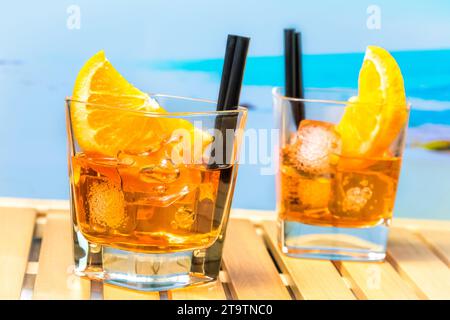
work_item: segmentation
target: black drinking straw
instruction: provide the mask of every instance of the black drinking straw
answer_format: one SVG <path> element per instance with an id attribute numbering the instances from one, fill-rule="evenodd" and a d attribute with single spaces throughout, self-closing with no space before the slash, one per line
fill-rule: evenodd
<path id="1" fill-rule="evenodd" d="M 217 111 L 223 111 L 226 104 L 226 100 L 229 84 L 234 57 L 235 47 L 236 49 L 237 36 L 233 35 L 228 35 L 228 36 L 224 61 L 221 80 L 218 99 L 217 106 Z"/>
<path id="2" fill-rule="evenodd" d="M 301 33 L 296 31 L 295 36 L 295 43 L 296 71 L 297 69 L 296 76 L 296 94 L 295 96 L 301 99 L 305 98 L 304 97 L 303 75 L 302 60 L 302 48 Z M 304 110 L 303 105 L 301 109 L 300 108 L 301 119 L 304 119 Z"/>
<path id="3" fill-rule="evenodd" d="M 302 53 L 301 48 L 301 32 L 295 32 L 295 29 L 284 29 L 284 46 L 285 68 L 285 96 L 293 98 L 304 98 L 304 94 L 302 74 L 302 61 L 301 57 Z M 293 117 L 296 124 L 298 126 L 301 120 L 304 119 L 304 105 L 302 102 L 292 101 L 291 104 Z"/>
<path id="4" fill-rule="evenodd" d="M 230 110 L 237 110 L 238 108 L 241 89 L 250 38 L 233 35 L 229 35 L 227 42 L 217 107 L 217 111 Z M 209 227 L 214 229 L 219 228 L 222 222 L 226 224 L 227 220 L 222 218 L 225 212 L 230 209 L 225 205 L 231 204 L 234 188 L 231 184 L 233 177 L 236 173 L 237 167 L 232 165 L 232 158 L 234 141 L 226 141 L 226 130 L 229 129 L 235 130 L 238 118 L 238 114 L 230 114 L 217 116 L 216 121 L 216 131 L 222 134 L 224 165 L 220 171 L 220 175 L 212 223 Z M 217 274 L 219 270 L 223 247 L 223 242 L 224 238 L 216 241 L 214 245 L 207 250 L 206 257 L 205 274 Z"/>
<path id="5" fill-rule="evenodd" d="M 228 37 L 222 73 L 222 77 L 220 87 L 217 108 L 218 111 L 225 110 L 236 110 L 238 107 L 240 94 L 244 72 L 247 53 L 250 39 L 246 37 L 230 35 Z"/>
<path id="6" fill-rule="evenodd" d="M 209 232 L 213 228 L 218 228 L 222 222 L 223 215 L 227 209 L 226 207 L 227 201 L 231 201 L 233 188 L 230 187 L 235 169 L 232 165 L 233 145 L 235 141 L 226 141 L 226 133 L 227 129 L 235 130 L 238 117 L 238 112 L 224 115 L 220 115 L 216 116 L 215 125 L 216 133 L 214 142 L 218 144 L 213 147 L 212 159 L 219 155 L 222 150 L 222 157 L 215 158 L 215 163 L 210 163 L 208 167 L 212 170 L 221 168 L 216 200 L 213 211 L 205 210 L 206 215 L 201 212 L 197 212 L 197 232 Z M 216 111 L 237 110 L 239 105 L 239 100 L 250 38 L 233 35 L 229 35 L 227 41 L 217 106 Z M 212 247 L 208 256 L 211 261 L 220 261 L 222 247 L 219 244 L 217 248 Z M 212 263 L 211 268 L 216 268 L 216 265 Z M 201 202 L 200 206 L 208 206 Z M 222 146 L 217 142 L 222 142 Z"/>
<path id="7" fill-rule="evenodd" d="M 229 35 L 228 37 L 220 86 L 217 107 L 217 111 L 237 110 L 239 104 L 239 100 L 244 72 L 250 38 L 233 35 Z M 233 141 L 226 141 L 226 129 L 235 129 L 237 118 L 232 114 L 228 115 L 221 115 L 216 117 L 215 127 L 221 135 L 223 146 L 222 159 L 216 159 L 216 166 L 218 161 L 225 164 L 230 164 L 233 146 Z M 215 149 L 215 155 L 217 156 L 217 149 Z"/>
<path id="8" fill-rule="evenodd" d="M 294 97 L 296 79 L 295 78 L 295 51 L 294 47 L 295 47 L 294 41 L 295 29 L 284 29 L 284 47 L 285 69 L 285 95 L 288 97 Z"/>

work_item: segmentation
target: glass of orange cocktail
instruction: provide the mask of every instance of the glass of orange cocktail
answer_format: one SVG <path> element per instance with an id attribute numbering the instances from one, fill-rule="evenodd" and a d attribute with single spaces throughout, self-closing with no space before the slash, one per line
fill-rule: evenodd
<path id="1" fill-rule="evenodd" d="M 389 224 L 392 218 L 409 113 L 400 70 L 391 55 L 382 48 L 369 46 L 360 72 L 358 95 L 344 101 L 296 99 L 284 96 L 281 88 L 275 88 L 273 94 L 278 126 L 281 130 L 279 146 L 279 159 L 277 177 L 277 207 L 279 222 L 279 245 L 286 254 L 297 257 L 320 258 L 339 260 L 382 260 L 385 256 Z M 302 108 L 303 119 L 295 119 L 295 108 Z"/>
<path id="2" fill-rule="evenodd" d="M 69 146 L 69 158 L 76 269 L 77 274 L 140 290 L 162 290 L 215 280 L 219 273 L 224 237 L 237 170 L 237 160 L 241 130 L 245 124 L 246 110 L 242 108 L 226 111 L 216 111 L 216 102 L 163 95 L 148 95 L 133 87 L 116 71 L 101 51 L 88 61 L 79 73 L 72 98 L 66 99 Z M 217 138 L 217 123 L 225 123 L 232 130 L 231 141 L 227 139 L 228 154 L 221 159 L 217 159 L 222 148 L 214 141 L 215 152 L 212 151 L 213 140 Z"/>

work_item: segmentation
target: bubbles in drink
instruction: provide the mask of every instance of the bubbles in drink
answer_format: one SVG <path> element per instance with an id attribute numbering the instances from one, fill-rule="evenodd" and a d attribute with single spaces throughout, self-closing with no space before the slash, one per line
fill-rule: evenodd
<path id="1" fill-rule="evenodd" d="M 116 229 L 126 224 L 129 217 L 125 213 L 125 202 L 124 195 L 118 186 L 115 185 L 106 179 L 98 178 L 86 178 L 84 182 L 88 191 L 87 196 L 87 201 L 91 223 L 95 226 L 106 227 Z"/>
<path id="2" fill-rule="evenodd" d="M 365 207 L 368 202 L 371 198 L 373 194 L 372 190 L 368 186 L 364 187 L 353 187 L 349 189 L 345 192 L 345 197 L 342 202 L 342 208 L 344 212 L 349 212 L 353 211 L 358 212 Z"/>

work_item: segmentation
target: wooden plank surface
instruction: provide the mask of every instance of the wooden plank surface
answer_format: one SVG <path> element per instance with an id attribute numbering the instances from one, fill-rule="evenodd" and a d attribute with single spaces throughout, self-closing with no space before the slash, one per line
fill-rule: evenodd
<path id="1" fill-rule="evenodd" d="M 441 261 L 427 246 L 419 237 L 412 232 L 408 230 L 397 228 L 392 228 L 389 239 L 388 248 L 388 258 L 400 274 L 414 285 L 421 298 L 436 299 L 450 299 L 450 271 L 446 264 Z"/>
<path id="2" fill-rule="evenodd" d="M 44 228 L 39 260 L 38 271 L 34 288 L 33 299 L 90 299 L 90 280 L 79 278 L 73 274 L 73 248 L 71 232 L 71 223 L 69 214 L 49 214 Z"/>
<path id="3" fill-rule="evenodd" d="M 98 298 L 111 299 L 186 299 L 198 300 L 226 299 L 229 294 L 238 299 L 290 299 L 291 295 L 286 287 L 287 282 L 296 298 L 311 299 L 450 299 L 450 222 L 412 219 L 395 219 L 390 234 L 388 249 L 388 261 L 384 263 L 338 262 L 289 258 L 283 255 L 276 244 L 276 227 L 271 212 L 236 210 L 234 214 L 242 219 L 230 219 L 224 253 L 223 265 L 227 275 L 225 281 L 226 291 L 222 282 L 159 293 L 155 292 L 139 292 L 101 283 Z M 64 203 L 29 200 L 26 204 L 16 203 L 13 208 L 0 207 L 0 299 L 20 299 L 25 272 L 37 275 L 33 291 L 33 299 L 90 299 L 90 281 L 72 275 L 73 263 L 71 229 L 69 215 Z M 28 263 L 29 254 L 38 211 L 41 218 L 40 228 L 42 240 L 38 262 Z M 269 254 L 268 248 L 284 274 L 285 284 L 281 279 L 275 263 Z M 253 222 L 261 226 L 266 242 L 257 234 Z"/>
<path id="4" fill-rule="evenodd" d="M 54 210 L 65 214 L 69 214 L 68 213 L 70 206 L 68 200 L 62 200 L 42 199 L 20 198 L 0 197 L 0 207 L 10 207 L 26 209 L 30 209 L 39 212 L 47 212 L 50 210 Z"/>
<path id="5" fill-rule="evenodd" d="M 36 214 L 35 210 L 29 209 L 6 208 L 0 208 L 0 299 L 19 299 L 20 297 L 23 281 L 28 261 L 29 252 L 32 240 Z"/>
<path id="6" fill-rule="evenodd" d="M 251 222 L 247 220 L 231 219 L 228 226 L 225 244 L 223 260 L 224 268 L 228 274 L 230 281 L 230 288 L 237 299 L 290 299 L 290 294 L 284 285 L 278 272 L 265 246 L 264 242 L 257 234 Z"/>
<path id="7" fill-rule="evenodd" d="M 392 299 L 399 300 L 414 300 L 419 298 L 412 288 L 406 283 L 388 262 L 377 263 L 355 262 L 347 262 L 343 261 L 336 264 L 341 272 L 352 284 L 353 290 L 359 299 L 380 300 L 388 300 Z"/>
<path id="8" fill-rule="evenodd" d="M 445 264 L 450 267 L 450 229 L 446 230 L 421 230 L 418 232 L 424 241 L 429 244 L 436 255 L 438 255 Z"/>
<path id="9" fill-rule="evenodd" d="M 345 300 L 352 300 L 356 298 L 351 291 L 346 285 L 333 263 L 329 261 L 325 261 L 309 259 L 298 259 L 285 256 L 278 247 L 276 233 L 276 223 L 272 221 L 267 221 L 262 224 L 264 231 L 267 236 L 267 240 L 269 247 L 277 261 L 283 271 L 289 275 L 293 283 L 293 291 L 297 299 L 320 300 L 328 299 Z"/>
<path id="10" fill-rule="evenodd" d="M 210 284 L 188 288 L 177 289 L 169 291 L 169 298 L 175 300 L 226 300 L 227 298 L 223 287 L 220 281 L 215 282 Z"/>
<path id="11" fill-rule="evenodd" d="M 137 291 L 108 284 L 103 284 L 103 299 L 106 300 L 159 300 L 160 296 L 159 292 L 147 292 Z"/>
<path id="12" fill-rule="evenodd" d="M 394 218 L 392 221 L 392 227 L 399 228 L 404 228 L 414 230 L 450 230 L 450 220 L 415 219 L 407 218 Z"/>

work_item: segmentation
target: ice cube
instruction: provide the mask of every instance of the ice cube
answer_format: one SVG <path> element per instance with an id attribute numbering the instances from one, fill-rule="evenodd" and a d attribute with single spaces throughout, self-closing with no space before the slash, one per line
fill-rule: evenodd
<path id="1" fill-rule="evenodd" d="M 198 203 L 196 209 L 196 216 L 195 223 L 192 228 L 194 232 L 199 233 L 208 233 L 212 231 L 214 222 L 215 214 L 214 216 L 215 208 L 215 204 L 211 198 L 199 198 L 202 199 Z"/>
<path id="2" fill-rule="evenodd" d="M 359 212 L 368 202 L 372 197 L 373 193 L 371 188 L 367 187 L 360 186 L 356 186 L 346 190 L 345 195 L 343 199 L 342 206 L 345 211 L 352 211 Z"/>
<path id="3" fill-rule="evenodd" d="M 122 160 L 133 159 L 133 164 L 128 167 L 119 167 L 118 170 L 121 180 L 120 180 L 122 188 L 125 193 L 125 199 L 128 204 L 139 205 L 147 205 L 166 206 L 172 203 L 189 192 L 189 188 L 177 182 L 181 173 L 180 168 L 176 166 L 169 160 L 163 157 L 163 151 L 150 155 L 133 156 L 128 154 L 122 154 Z"/>
<path id="4" fill-rule="evenodd" d="M 155 163 L 151 158 L 151 163 L 145 163 L 145 159 L 140 161 L 142 166 L 138 168 L 138 172 L 122 172 L 125 190 L 134 194 L 134 202 L 144 205 L 152 205 L 162 207 L 169 206 L 192 191 L 192 189 L 189 181 L 185 181 L 185 179 L 181 179 L 181 168 L 172 163 L 169 158 L 158 159 Z"/>
<path id="5" fill-rule="evenodd" d="M 147 182 L 154 183 L 170 183 L 175 182 L 179 178 L 180 174 L 180 169 L 172 163 L 172 161 L 168 159 L 163 159 L 157 164 L 151 164 L 147 166 L 140 169 L 140 175 L 142 180 Z"/>
<path id="6" fill-rule="evenodd" d="M 289 211 L 302 212 L 309 210 L 324 210 L 327 208 L 330 195 L 331 185 L 330 179 L 322 177 L 310 178 L 304 176 L 300 174 L 294 169 L 288 166 L 283 166 L 281 169 L 282 198 L 285 202 L 284 204 Z"/>
<path id="7" fill-rule="evenodd" d="M 87 200 L 89 208 L 89 215 L 91 224 L 103 227 L 108 227 L 113 229 L 117 229 L 127 225 L 129 218 L 126 212 L 124 195 L 119 186 L 106 179 L 98 178 L 90 178 L 88 184 Z"/>
<path id="8" fill-rule="evenodd" d="M 171 223 L 171 225 L 174 229 L 178 229 L 189 230 L 192 226 L 195 220 L 195 215 L 196 217 L 194 210 L 187 206 L 180 206 L 182 207 L 178 208 L 176 212 L 175 211 L 174 219 Z"/>
<path id="9" fill-rule="evenodd" d="M 125 194 L 127 202 L 134 205 L 147 206 L 167 207 L 189 194 L 191 190 L 189 185 L 173 185 L 169 186 L 150 186 L 146 192 L 126 192 Z"/>
<path id="10" fill-rule="evenodd" d="M 357 219 L 362 222 L 367 221 L 374 221 L 391 216 L 394 203 L 396 186 L 396 182 L 393 178 L 376 171 L 356 171 L 338 170 L 332 183 L 332 194 L 329 205 L 330 210 L 335 217 Z"/>
<path id="11" fill-rule="evenodd" d="M 73 164 L 74 168 L 79 168 L 81 177 L 82 176 L 99 177 L 103 178 L 112 183 L 116 184 L 120 184 L 120 176 L 119 176 L 116 168 L 121 166 L 120 162 L 117 158 L 109 157 L 103 157 L 95 155 L 89 155 L 81 154 L 73 158 Z"/>
<path id="12" fill-rule="evenodd" d="M 296 134 L 287 148 L 286 156 L 291 164 L 302 173 L 309 175 L 324 175 L 330 172 L 331 154 L 340 153 L 341 147 L 341 140 L 333 124 L 325 122 L 312 120 L 303 120 L 300 125 Z"/>
<path id="13" fill-rule="evenodd" d="M 118 162 L 118 166 L 125 167 L 133 166 L 134 165 L 136 161 L 135 159 L 136 157 L 134 155 L 128 154 L 124 152 L 120 151 L 117 156 Z"/>
<path id="14" fill-rule="evenodd" d="M 121 156 L 122 162 L 130 158 L 134 162 L 128 167 L 122 167 L 118 168 L 121 186 L 125 193 L 125 199 L 128 204 L 147 206 L 167 207 L 195 190 L 196 186 L 201 182 L 201 173 L 197 170 L 191 170 L 184 165 L 176 165 L 166 154 L 163 148 L 152 154 L 136 156 L 123 153 Z"/>

